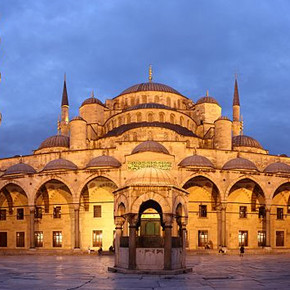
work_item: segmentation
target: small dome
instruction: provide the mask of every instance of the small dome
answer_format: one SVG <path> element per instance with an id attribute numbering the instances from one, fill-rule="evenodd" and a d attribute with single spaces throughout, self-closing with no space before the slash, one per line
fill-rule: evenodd
<path id="1" fill-rule="evenodd" d="M 134 172 L 131 176 L 132 177 L 128 179 L 125 184 L 129 186 L 138 185 L 150 185 L 150 186 L 154 185 L 158 186 L 167 185 L 176 185 L 176 183 L 174 179 L 170 174 L 168 171 L 151 167 L 145 167 L 147 168 L 142 168 Z"/>
<path id="2" fill-rule="evenodd" d="M 53 147 L 64 147 L 69 148 L 69 140 L 70 140 L 68 136 L 60 135 L 56 135 L 51 137 L 50 137 L 43 141 L 39 147 L 38 149 L 48 148 Z"/>
<path id="3" fill-rule="evenodd" d="M 216 99 L 212 97 L 208 96 L 204 96 L 206 97 L 202 97 L 196 102 L 197 106 L 198 104 L 209 103 L 216 104 L 220 106 Z"/>
<path id="4" fill-rule="evenodd" d="M 180 93 L 171 87 L 160 83 L 151 82 L 147 82 L 147 83 L 136 84 L 136 85 L 130 87 L 122 92 L 121 92 L 119 96 L 126 94 L 139 92 L 146 91 L 153 91 L 166 92 L 180 95 L 183 96 Z"/>
<path id="5" fill-rule="evenodd" d="M 252 147 L 256 148 L 263 149 L 263 148 L 259 142 L 253 138 L 245 135 L 239 135 L 237 136 L 233 136 L 232 141 L 233 147 Z"/>
<path id="6" fill-rule="evenodd" d="M 88 104 L 98 104 L 104 107 L 105 105 L 98 99 L 94 97 L 91 97 L 89 98 L 84 101 L 83 102 L 81 106 L 81 107 Z"/>
<path id="7" fill-rule="evenodd" d="M 130 107 L 123 111 L 128 111 L 142 109 L 162 109 L 175 110 L 175 109 L 165 105 L 156 103 L 143 103 L 145 104 L 140 104 Z"/>
<path id="8" fill-rule="evenodd" d="M 211 161 L 207 158 L 203 156 L 197 155 L 192 155 L 194 156 L 189 156 L 183 159 L 178 165 L 182 167 L 192 166 L 197 167 L 207 167 L 214 168 L 214 166 Z"/>
<path id="9" fill-rule="evenodd" d="M 76 116 L 72 119 L 71 120 L 71 121 L 78 120 L 85 121 L 82 117 L 78 116 Z"/>
<path id="10" fill-rule="evenodd" d="M 97 167 L 113 167 L 117 168 L 121 166 L 121 164 L 118 160 L 111 156 L 102 155 L 104 156 L 99 156 L 94 158 L 87 164 L 86 168 Z"/>
<path id="11" fill-rule="evenodd" d="M 266 173 L 290 173 L 290 166 L 287 164 L 281 162 L 278 162 L 270 164 L 264 169 L 265 174 Z"/>
<path id="12" fill-rule="evenodd" d="M 27 164 L 23 163 L 19 163 L 14 165 L 13 165 L 6 169 L 6 170 L 3 175 L 8 175 L 25 174 L 32 174 L 36 173 L 36 170 L 31 166 Z"/>
<path id="13" fill-rule="evenodd" d="M 62 170 L 60 169 L 69 170 L 76 170 L 77 168 L 77 166 L 72 162 L 68 160 L 60 158 L 60 159 L 53 160 L 48 163 L 43 169 L 43 171 L 54 170 Z"/>
<path id="14" fill-rule="evenodd" d="M 226 116 L 221 116 L 215 121 L 223 120 L 232 121 Z"/>
<path id="15" fill-rule="evenodd" d="M 233 159 L 226 162 L 222 169 L 227 170 L 243 169 L 248 170 L 257 170 L 257 168 L 255 164 L 249 160 L 247 159 L 238 157 L 238 158 Z"/>
<path id="16" fill-rule="evenodd" d="M 169 154 L 168 150 L 161 144 L 157 142 L 153 141 L 146 141 L 144 142 L 143 142 L 138 145 L 133 149 L 132 154 L 143 152 L 156 152 L 160 153 Z"/>

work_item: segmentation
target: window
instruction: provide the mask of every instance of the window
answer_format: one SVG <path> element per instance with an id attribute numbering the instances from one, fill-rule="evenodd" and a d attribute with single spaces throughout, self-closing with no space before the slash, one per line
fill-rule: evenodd
<path id="1" fill-rule="evenodd" d="M 101 206 L 99 205 L 95 205 L 94 208 L 94 217 L 97 218 L 101 217 L 102 216 L 101 213 Z"/>
<path id="2" fill-rule="evenodd" d="M 22 208 L 17 208 L 17 220 L 23 220 L 24 218 L 24 209 Z"/>
<path id="3" fill-rule="evenodd" d="M 277 208 L 277 219 L 282 220 L 283 220 L 284 216 L 283 215 L 283 208 Z"/>
<path id="4" fill-rule="evenodd" d="M 102 247 L 102 231 L 98 230 L 94 230 L 93 233 L 93 247 Z"/>
<path id="5" fill-rule="evenodd" d="M 7 247 L 7 232 L 0 232 L 0 247 Z"/>
<path id="6" fill-rule="evenodd" d="M 25 233 L 23 232 L 16 232 L 16 247 L 24 247 L 25 245 Z"/>
<path id="7" fill-rule="evenodd" d="M 239 231 L 239 246 L 248 246 L 248 231 Z"/>
<path id="8" fill-rule="evenodd" d="M 6 220 L 6 209 L 1 209 L 0 212 L 0 220 L 3 220 L 1 221 Z"/>
<path id="9" fill-rule="evenodd" d="M 35 218 L 38 219 L 42 219 L 42 208 L 40 207 L 36 207 L 35 210 Z"/>
<path id="10" fill-rule="evenodd" d="M 199 217 L 207 217 L 207 205 L 199 205 Z"/>
<path id="11" fill-rule="evenodd" d="M 284 246 L 284 231 L 276 231 L 276 246 Z"/>
<path id="12" fill-rule="evenodd" d="M 205 247 L 205 246 L 208 242 L 208 231 L 203 230 L 199 230 L 198 233 L 198 246 L 201 247 Z"/>
<path id="13" fill-rule="evenodd" d="M 54 209 L 53 214 L 53 218 L 61 218 L 61 206 L 55 206 Z"/>
<path id="14" fill-rule="evenodd" d="M 288 205 L 287 209 L 287 213 L 290 214 L 290 205 Z"/>
<path id="15" fill-rule="evenodd" d="M 258 246 L 261 247 L 266 246 L 266 232 L 264 231 L 258 231 Z"/>
<path id="16" fill-rule="evenodd" d="M 35 241 L 35 247 L 43 247 L 43 232 L 41 231 L 37 231 L 34 233 Z"/>
<path id="17" fill-rule="evenodd" d="M 53 231 L 53 247 L 62 247 L 62 232 L 60 231 Z"/>
<path id="18" fill-rule="evenodd" d="M 262 207 L 259 207 L 259 218 L 265 218 L 266 214 L 266 211 L 264 206 L 260 206 Z"/>
<path id="19" fill-rule="evenodd" d="M 239 217 L 242 218 L 247 218 L 247 207 L 245 206 L 240 206 L 239 213 Z"/>

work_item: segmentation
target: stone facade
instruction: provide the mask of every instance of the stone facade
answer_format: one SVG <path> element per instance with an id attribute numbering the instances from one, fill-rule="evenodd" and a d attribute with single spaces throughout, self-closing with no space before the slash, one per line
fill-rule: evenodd
<path id="1" fill-rule="evenodd" d="M 142 195 L 149 197 L 152 189 L 143 186 L 156 181 L 158 186 L 174 186 L 186 193 L 187 223 L 187 249 L 216 248 L 220 245 L 235 249 L 242 244 L 249 248 L 268 247 L 283 249 L 290 248 L 290 198 L 290 159 L 285 156 L 272 156 L 255 140 L 241 134 L 240 106 L 236 80 L 234 99 L 234 122 L 221 115 L 221 107 L 215 99 L 207 95 L 195 102 L 170 87 L 152 81 L 131 87 L 112 99 L 107 100 L 104 104 L 93 96 L 83 102 L 79 111 L 80 116 L 69 120 L 69 108 L 65 82 L 61 111 L 62 115 L 59 135 L 48 138 L 32 155 L 0 159 L 0 194 L 0 250 L 35 248 L 41 250 L 80 248 L 82 250 L 102 248 L 106 251 L 114 242 L 116 217 L 118 209 L 114 203 L 114 197 L 127 188 L 134 188 L 129 205 Z M 145 168 L 158 169 L 157 176 L 152 173 L 143 175 Z M 124 224 L 121 235 L 128 235 L 128 223 Z M 173 226 L 173 236 L 181 235 Z M 239 136 L 240 143 L 234 142 L 233 136 Z M 189 156 L 195 156 L 185 162 L 181 162 Z M 138 145 L 142 149 L 133 152 Z M 124 210 L 132 212 L 132 208 Z"/>

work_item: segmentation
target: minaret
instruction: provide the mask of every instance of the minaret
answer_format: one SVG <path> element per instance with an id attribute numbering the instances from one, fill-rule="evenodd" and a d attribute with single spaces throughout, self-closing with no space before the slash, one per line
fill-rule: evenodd
<path id="1" fill-rule="evenodd" d="M 62 98 L 61 109 L 61 114 L 60 129 L 61 135 L 69 136 L 69 107 L 67 90 L 66 85 L 66 75 L 64 75 L 64 82 Z"/>
<path id="2" fill-rule="evenodd" d="M 233 101 L 233 136 L 237 136 L 240 135 L 241 131 L 241 127 L 240 112 L 240 104 L 238 88 L 237 75 L 235 75 L 235 83 Z"/>

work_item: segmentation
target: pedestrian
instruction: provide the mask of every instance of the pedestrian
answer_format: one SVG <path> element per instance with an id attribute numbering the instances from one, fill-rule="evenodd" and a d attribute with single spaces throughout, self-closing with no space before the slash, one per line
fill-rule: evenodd
<path id="1" fill-rule="evenodd" d="M 241 244 L 240 251 L 240 257 L 243 257 L 245 250 L 244 246 L 242 245 Z"/>
<path id="2" fill-rule="evenodd" d="M 102 255 L 103 249 L 102 251 L 102 247 L 101 246 L 98 250 L 98 255 Z"/>

